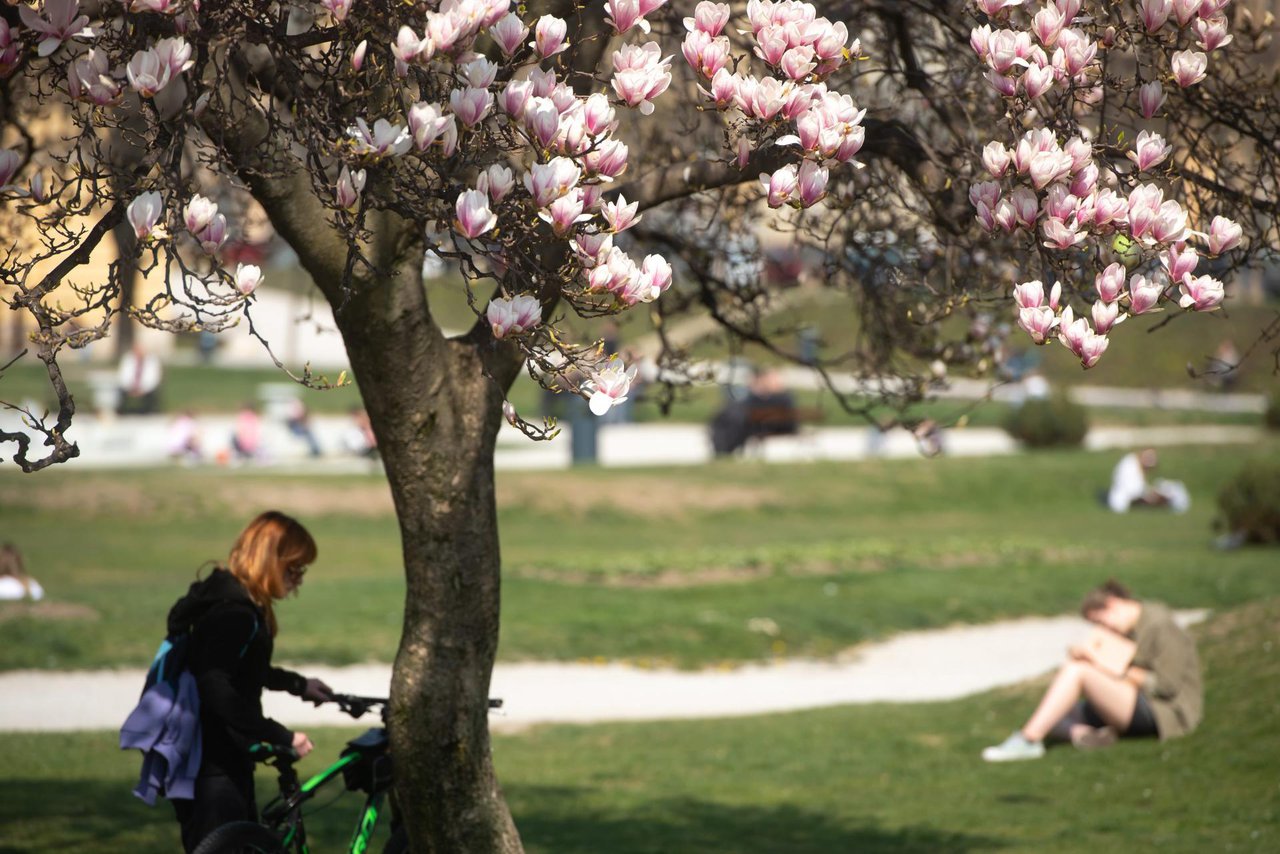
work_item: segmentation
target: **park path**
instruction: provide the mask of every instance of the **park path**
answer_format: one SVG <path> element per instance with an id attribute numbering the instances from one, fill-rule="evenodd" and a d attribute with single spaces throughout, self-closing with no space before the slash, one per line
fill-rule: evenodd
<path id="1" fill-rule="evenodd" d="M 516 731 L 535 724 L 728 717 L 772 713 L 855 703 L 939 701 L 953 699 L 1028 680 L 1052 670 L 1062 659 L 1067 646 L 1083 637 L 1087 625 L 1077 617 L 1023 619 L 900 634 L 888 640 L 855 648 L 830 661 L 789 660 L 724 669 L 693 671 L 644 669 L 625 664 L 501 663 L 495 668 L 491 694 L 504 699 L 504 708 L 491 719 L 496 731 Z M 78 671 L 74 672 L 16 671 L 0 674 L 0 731 L 110 730 L 118 728 L 137 699 L 145 675 L 142 670 Z M 390 680 L 390 665 L 372 664 L 338 668 L 318 666 L 297 668 L 348 694 L 385 695 Z M 266 712 L 290 727 L 352 724 L 332 708 L 313 708 L 289 696 L 266 692 Z M 1203 620 L 1208 611 L 1179 611 L 1179 623 L 1187 625 Z"/>

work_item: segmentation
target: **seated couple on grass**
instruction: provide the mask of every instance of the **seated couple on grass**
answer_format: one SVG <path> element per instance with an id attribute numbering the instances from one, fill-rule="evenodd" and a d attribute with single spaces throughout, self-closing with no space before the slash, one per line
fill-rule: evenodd
<path id="1" fill-rule="evenodd" d="M 1069 650 L 1070 659 L 1057 673 L 1030 719 L 1001 744 L 984 749 L 984 760 L 994 762 L 1041 758 L 1046 740 L 1068 741 L 1082 749 L 1110 746 L 1118 737 L 1158 736 L 1161 740 L 1191 733 L 1201 720 L 1203 699 L 1199 663 L 1193 640 L 1174 620 L 1170 609 L 1159 603 L 1135 599 L 1124 586 L 1112 580 L 1086 595 L 1080 613 L 1097 627 L 1089 642 Z"/>

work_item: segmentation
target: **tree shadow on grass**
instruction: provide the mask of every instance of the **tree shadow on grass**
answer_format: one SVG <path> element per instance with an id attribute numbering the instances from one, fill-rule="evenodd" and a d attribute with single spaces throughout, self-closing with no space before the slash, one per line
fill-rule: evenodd
<path id="1" fill-rule="evenodd" d="M 34 852 L 71 850 L 108 854 L 167 854 L 181 850 L 178 829 L 172 806 L 162 798 L 150 808 L 130 793 L 134 781 L 73 780 L 22 780 L 0 776 L 0 854 L 30 854 Z M 361 802 L 355 795 L 347 794 L 334 806 L 307 817 L 308 832 L 319 851 L 343 850 L 351 835 Z M 260 775 L 257 784 L 260 799 L 271 788 L 271 782 Z M 385 829 L 380 826 L 373 851 L 380 850 Z M 326 792 L 318 797 L 316 805 L 322 807 L 330 800 Z"/>
<path id="2" fill-rule="evenodd" d="M 590 789 L 571 787 L 513 787 L 509 790 L 516 821 L 528 851 L 543 854 L 680 854 L 684 852 L 738 854 L 829 854 L 846 851 L 861 854 L 928 854 L 995 850 L 1005 845 L 1000 839 L 975 834 L 959 833 L 922 824 L 903 827 L 882 827 L 871 817 L 841 817 L 788 804 L 773 806 L 735 805 L 702 800 L 672 799 L 619 805 L 615 810 L 585 805 L 598 800 L 599 794 Z"/>

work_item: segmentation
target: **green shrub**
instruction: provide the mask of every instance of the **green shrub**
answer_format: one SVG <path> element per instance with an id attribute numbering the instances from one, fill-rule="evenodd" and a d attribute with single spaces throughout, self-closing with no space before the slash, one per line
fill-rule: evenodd
<path id="1" fill-rule="evenodd" d="M 1088 429 L 1087 410 L 1082 406 L 1071 402 L 1064 395 L 1050 398 L 1034 398 L 1026 400 L 1021 406 L 1011 411 L 1006 418 L 1003 426 L 1006 431 L 1028 448 L 1058 447 L 1072 447 L 1081 445 Z"/>
<path id="2" fill-rule="evenodd" d="M 1269 397 L 1268 405 L 1264 413 L 1264 424 L 1268 429 L 1280 431 L 1280 394 Z"/>
<path id="3" fill-rule="evenodd" d="M 1263 543 L 1280 543 L 1280 461 L 1260 461 L 1248 465 L 1233 479 L 1223 486 L 1218 495 L 1218 502 L 1221 513 L 1217 525 L 1229 532 L 1242 535 L 1246 542 Z"/>

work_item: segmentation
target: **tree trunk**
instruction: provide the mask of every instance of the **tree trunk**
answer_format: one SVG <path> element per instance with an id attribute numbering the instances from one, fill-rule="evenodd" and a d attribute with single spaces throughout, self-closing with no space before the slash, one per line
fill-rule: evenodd
<path id="1" fill-rule="evenodd" d="M 395 765 L 397 799 L 415 852 L 474 854 L 523 851 L 493 771 L 488 728 L 489 687 L 499 630 L 500 565 L 492 455 L 502 416 L 502 391 L 514 378 L 519 362 L 504 344 L 496 348 L 486 334 L 450 341 L 441 336 L 421 303 L 423 291 L 400 282 L 378 284 L 354 298 L 337 316 L 384 462 L 400 526 L 407 585 L 403 632 L 394 670 L 389 724 Z M 496 372 L 501 386 L 484 373 Z"/>

